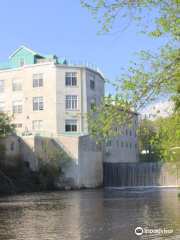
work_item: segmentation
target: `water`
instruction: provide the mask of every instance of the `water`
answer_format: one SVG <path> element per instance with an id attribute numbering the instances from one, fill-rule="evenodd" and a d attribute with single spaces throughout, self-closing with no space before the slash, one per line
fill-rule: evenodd
<path id="1" fill-rule="evenodd" d="M 155 163 L 105 163 L 104 166 L 104 186 L 107 187 L 134 187 L 141 186 L 145 187 L 154 186 L 180 186 L 180 177 L 178 180 L 178 173 L 176 169 L 174 174 L 171 174 L 170 169 L 166 165 Z"/>
<path id="2" fill-rule="evenodd" d="M 151 239 L 180 239 L 180 202 L 177 197 L 178 192 L 177 188 L 136 188 L 132 189 L 118 189 L 114 190 L 110 189 L 85 190 L 48 192 L 32 193 L 0 197 L 0 239 L 3 240 L 54 240 L 58 239 L 67 240 L 122 240 Z M 136 227 L 152 229 L 173 229 L 173 234 L 156 234 L 136 236 L 134 231 Z"/>

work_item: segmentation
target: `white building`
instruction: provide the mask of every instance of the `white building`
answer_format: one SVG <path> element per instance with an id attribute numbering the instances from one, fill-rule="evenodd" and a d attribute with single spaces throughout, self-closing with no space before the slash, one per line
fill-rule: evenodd
<path id="1" fill-rule="evenodd" d="M 83 117 L 93 106 L 101 104 L 101 100 L 104 96 L 104 81 L 103 76 L 98 67 L 84 60 L 74 60 L 58 59 L 55 54 L 47 55 L 41 54 L 22 46 L 9 57 L 11 61 L 0 63 L 0 111 L 13 113 L 15 117 L 14 123 L 18 134 L 20 137 L 20 142 L 15 142 L 14 137 L 12 142 L 6 141 L 8 145 L 7 150 L 8 154 L 20 154 L 28 159 L 32 168 L 37 170 L 38 166 L 38 149 L 41 145 L 44 137 L 52 138 L 57 144 L 74 158 L 71 168 L 65 170 L 67 179 L 68 177 L 74 182 L 74 186 L 81 187 L 93 187 L 102 185 L 103 177 L 103 163 L 105 160 L 105 152 L 104 143 L 100 142 L 97 146 L 94 141 L 88 137 L 87 123 Z M 115 143 L 118 145 L 111 153 L 107 161 L 114 162 L 128 162 L 137 161 L 137 157 L 138 147 L 134 148 L 138 142 L 138 138 L 133 137 L 138 126 L 134 125 L 132 132 L 131 141 L 130 138 L 130 132 L 111 143 L 113 147 Z M 127 141 L 129 147 L 125 148 Z M 124 147 L 120 147 L 123 141 Z M 30 146 L 27 149 L 26 145 Z"/>
<path id="2" fill-rule="evenodd" d="M 109 138 L 106 144 L 106 162 L 109 163 L 122 163 L 139 162 L 139 153 L 138 140 L 138 136 L 137 131 L 139 127 L 138 124 L 138 115 L 137 113 L 133 111 L 133 115 L 132 128 L 125 127 L 124 130 L 123 134 L 118 134 L 115 136 L 109 136 Z M 106 97 L 109 95 L 111 98 L 111 103 L 112 105 L 116 105 L 116 101 L 115 97 L 108 93 L 106 93 L 105 96 Z M 118 126 L 115 126 L 116 130 L 119 131 Z"/>
<path id="3" fill-rule="evenodd" d="M 96 186 L 102 184 L 103 172 L 103 164 L 104 156 L 101 144 L 98 146 L 95 145 L 93 140 L 89 139 L 87 135 L 86 122 L 83 118 L 84 114 L 88 113 L 92 106 L 91 101 L 95 102 L 97 105 L 101 103 L 100 100 L 104 95 L 104 83 L 102 74 L 96 66 L 88 62 L 83 60 L 68 61 L 64 59 L 58 59 L 55 54 L 47 55 L 40 54 L 22 46 L 11 55 L 9 62 L 0 63 L 0 111 L 13 113 L 15 117 L 14 123 L 19 136 L 31 146 L 34 153 L 31 154 L 25 150 L 24 145 L 19 148 L 19 152 L 26 157 L 31 155 L 30 162 L 32 166 L 38 166 L 38 157 L 36 154 L 36 143 L 38 138 L 42 140 L 42 136 L 52 138 L 74 158 L 72 168 L 66 171 L 66 176 L 74 179 L 74 186 Z M 17 144 L 11 143 L 8 149 L 11 154 L 17 153 L 15 147 Z M 79 117 L 73 118 L 72 115 L 77 115 L 78 113 L 82 114 Z"/>

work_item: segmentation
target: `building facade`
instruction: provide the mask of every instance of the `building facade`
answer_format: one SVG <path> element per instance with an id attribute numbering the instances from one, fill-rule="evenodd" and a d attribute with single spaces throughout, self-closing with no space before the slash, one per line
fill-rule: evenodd
<path id="1" fill-rule="evenodd" d="M 91 108 L 91 103 L 93 100 L 96 104 L 100 104 L 101 99 L 104 95 L 104 83 L 102 74 L 96 70 L 97 68 L 92 69 L 83 65 L 67 64 L 66 60 L 58 60 L 55 55 L 42 55 L 21 46 L 15 53 L 10 56 L 11 62 L 8 64 L 0 64 L 0 105 L 1 111 L 7 111 L 14 114 L 15 118 L 15 122 L 14 123 L 18 131 L 30 130 L 39 131 L 46 131 L 51 132 L 56 135 L 59 134 L 82 134 L 87 133 L 86 125 L 83 116 L 88 113 Z M 81 113 L 81 116 L 75 118 L 71 117 L 78 114 Z"/>
<path id="2" fill-rule="evenodd" d="M 132 129 L 127 129 L 128 133 L 118 137 L 110 142 L 105 151 L 105 146 L 103 142 L 96 145 L 94 140 L 88 137 L 87 123 L 84 117 L 93 108 L 94 104 L 97 106 L 101 104 L 101 100 L 104 96 L 104 79 L 102 74 L 98 67 L 84 60 L 72 60 L 60 59 L 54 54 L 44 55 L 31 50 L 22 46 L 9 57 L 11 61 L 0 63 L 0 111 L 12 113 L 15 117 L 14 124 L 19 138 L 10 142 L 12 138 L 9 138 L 6 142 L 7 151 L 10 156 L 18 153 L 28 160 L 32 169 L 37 171 L 38 165 L 38 148 L 42 146 L 43 138 L 46 137 L 50 138 L 62 149 L 72 156 L 73 161 L 70 168 L 64 170 L 67 178 L 69 178 L 75 187 L 93 187 L 102 185 L 103 179 L 103 162 L 134 162 L 138 161 L 138 138 L 135 134 L 138 127 L 136 116 Z M 110 153 L 106 159 L 105 152 Z"/>
<path id="3" fill-rule="evenodd" d="M 139 162 L 139 146 L 138 141 L 139 143 L 137 130 L 139 129 L 138 113 L 134 112 L 136 111 L 131 111 L 133 116 L 133 119 L 131 123 L 132 125 L 130 129 L 127 125 L 127 127 L 124 127 L 124 130 L 122 134 L 118 134 L 115 136 L 109 136 L 108 140 L 106 144 L 106 162 L 111 163 L 124 163 Z M 111 104 L 113 105 L 117 105 L 116 101 L 115 96 L 111 96 L 111 94 L 107 93 L 106 92 L 105 97 L 105 98 L 109 95 L 111 99 Z M 118 128 L 120 127 L 116 126 L 115 127 L 116 132 L 120 132 Z"/>
<path id="4" fill-rule="evenodd" d="M 0 111 L 13 113 L 15 117 L 14 122 L 18 136 L 20 136 L 19 143 L 20 148 L 19 153 L 30 162 L 31 169 L 37 170 L 38 163 L 38 153 L 37 149 L 38 143 L 43 141 L 43 137 L 47 137 L 51 138 L 65 151 L 72 156 L 73 160 L 71 168 L 65 170 L 66 177 L 73 179 L 74 186 L 94 187 L 102 184 L 103 178 L 103 167 L 104 155 L 103 146 L 96 146 L 93 140 L 88 138 L 87 124 L 84 118 L 95 102 L 97 105 L 101 103 L 101 99 L 104 95 L 104 83 L 103 76 L 99 69 L 95 65 L 83 60 L 68 61 L 64 59 L 58 59 L 55 54 L 47 55 L 40 54 L 22 46 L 11 55 L 9 62 L 0 63 Z M 7 152 L 11 155 L 17 152 L 17 143 L 14 139 L 10 144 L 8 139 L 9 146 Z"/>

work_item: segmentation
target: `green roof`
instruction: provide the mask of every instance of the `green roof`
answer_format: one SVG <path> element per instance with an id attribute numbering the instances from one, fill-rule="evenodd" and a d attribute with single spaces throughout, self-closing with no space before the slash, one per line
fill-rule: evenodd
<path id="1" fill-rule="evenodd" d="M 67 62 L 65 58 L 61 59 L 57 59 L 57 63 L 60 64 L 67 64 Z"/>
<path id="2" fill-rule="evenodd" d="M 9 62 L 1 62 L 0 65 L 0 69 L 10 69 L 11 67 L 11 61 L 7 61 Z"/>
<path id="3" fill-rule="evenodd" d="M 105 93 L 105 97 L 111 96 L 109 97 L 113 96 L 109 93 Z"/>

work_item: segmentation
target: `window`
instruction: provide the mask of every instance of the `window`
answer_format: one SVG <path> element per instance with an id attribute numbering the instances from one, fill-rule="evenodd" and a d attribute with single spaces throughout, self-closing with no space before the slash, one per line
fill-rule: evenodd
<path id="1" fill-rule="evenodd" d="M 14 101 L 13 104 L 13 114 L 23 113 L 22 112 L 22 101 Z"/>
<path id="2" fill-rule="evenodd" d="M 117 142 L 117 148 L 118 146 L 118 140 Z"/>
<path id="3" fill-rule="evenodd" d="M 33 88 L 39 87 L 43 87 L 43 74 L 42 73 L 40 74 L 33 74 Z"/>
<path id="4" fill-rule="evenodd" d="M 121 147 L 123 147 L 123 140 L 121 143 Z"/>
<path id="5" fill-rule="evenodd" d="M 33 111 L 43 110 L 43 97 L 34 97 L 33 100 Z"/>
<path id="6" fill-rule="evenodd" d="M 13 91 L 21 91 L 22 89 L 22 80 L 20 79 L 13 79 Z"/>
<path id="7" fill-rule="evenodd" d="M 128 130 L 126 128 L 126 135 L 128 135 Z"/>
<path id="8" fill-rule="evenodd" d="M 66 120 L 65 123 L 65 131 L 68 132 L 77 132 L 77 120 Z"/>
<path id="9" fill-rule="evenodd" d="M 25 64 L 25 59 L 20 59 L 20 67 L 23 67 Z"/>
<path id="10" fill-rule="evenodd" d="M 14 152 L 14 142 L 12 142 L 10 148 L 11 152 Z"/>
<path id="11" fill-rule="evenodd" d="M 128 148 L 128 142 L 126 142 L 126 148 Z"/>
<path id="12" fill-rule="evenodd" d="M 130 131 L 130 137 L 131 135 L 131 129 Z"/>
<path id="13" fill-rule="evenodd" d="M 111 146 L 111 140 L 109 140 L 106 142 L 106 146 Z"/>
<path id="14" fill-rule="evenodd" d="M 90 89 L 95 89 L 95 85 L 94 76 L 90 76 Z"/>
<path id="15" fill-rule="evenodd" d="M 22 128 L 22 123 L 17 123 L 13 124 L 14 127 L 17 128 Z"/>
<path id="16" fill-rule="evenodd" d="M 73 72 L 68 72 L 66 73 L 65 84 L 67 86 L 77 86 L 77 73 Z"/>
<path id="17" fill-rule="evenodd" d="M 0 92 L 4 92 L 4 80 L 0 80 Z"/>
<path id="18" fill-rule="evenodd" d="M 135 143 L 135 149 L 137 149 L 137 143 Z"/>
<path id="19" fill-rule="evenodd" d="M 135 132 L 135 137 L 137 137 L 136 130 Z"/>
<path id="20" fill-rule="evenodd" d="M 4 102 L 1 102 L 0 105 L 0 112 L 4 112 Z"/>
<path id="21" fill-rule="evenodd" d="M 66 95 L 66 109 L 77 109 L 77 95 Z"/>
<path id="22" fill-rule="evenodd" d="M 132 146 L 130 142 L 130 144 L 130 149 Z"/>
<path id="23" fill-rule="evenodd" d="M 135 126 L 136 124 L 136 119 L 135 121 Z"/>
<path id="24" fill-rule="evenodd" d="M 91 102 L 91 109 L 94 109 L 95 105 L 96 107 L 95 99 L 92 99 Z"/>
<path id="25" fill-rule="evenodd" d="M 36 130 L 34 131 L 39 130 L 43 130 L 43 120 L 36 120 L 38 121 L 33 121 L 33 130 Z"/>

